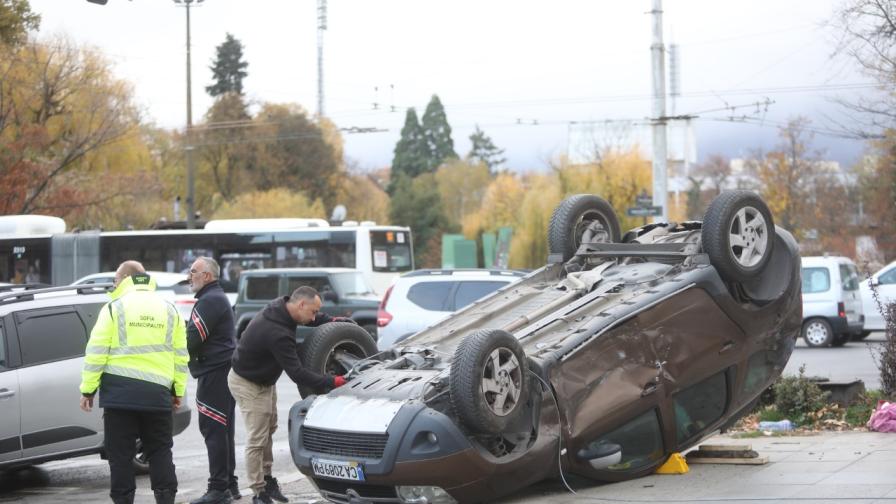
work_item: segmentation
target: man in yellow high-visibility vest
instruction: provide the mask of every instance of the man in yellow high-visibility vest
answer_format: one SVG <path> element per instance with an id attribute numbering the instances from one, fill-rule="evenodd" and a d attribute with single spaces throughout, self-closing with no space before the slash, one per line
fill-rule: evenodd
<path id="1" fill-rule="evenodd" d="M 155 293 L 155 284 L 138 261 L 124 261 L 116 272 L 111 299 L 100 311 L 88 342 L 80 386 L 82 410 L 92 410 L 95 392 L 100 392 L 99 407 L 104 408 L 104 446 L 110 467 L 111 483 L 110 496 L 115 504 L 133 503 L 136 486 L 132 462 L 136 452 L 136 441 L 140 440 L 149 463 L 151 484 L 157 503 L 173 504 L 178 487 L 171 451 L 173 445 L 172 410 L 180 405 L 186 389 L 188 355 L 184 323 L 174 306 Z"/>

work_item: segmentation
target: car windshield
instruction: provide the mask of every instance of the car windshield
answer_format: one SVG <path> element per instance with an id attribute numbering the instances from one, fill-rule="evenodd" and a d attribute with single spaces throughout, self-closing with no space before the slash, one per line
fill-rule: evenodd
<path id="1" fill-rule="evenodd" d="M 361 271 L 335 273 L 331 277 L 331 281 L 336 292 L 341 296 L 354 296 L 368 294 L 373 294 L 372 290 L 367 284 Z"/>

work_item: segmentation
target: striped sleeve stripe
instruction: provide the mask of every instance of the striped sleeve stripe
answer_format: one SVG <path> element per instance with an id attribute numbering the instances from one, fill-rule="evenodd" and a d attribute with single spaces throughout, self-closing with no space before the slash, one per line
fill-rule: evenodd
<path id="1" fill-rule="evenodd" d="M 202 407 L 206 408 L 212 412 L 224 418 L 228 417 L 227 416 L 226 414 L 217 409 L 212 407 L 207 404 L 202 402 L 197 399 L 196 401 L 197 405 L 197 407 Z"/>
<path id="2" fill-rule="evenodd" d="M 197 405 L 197 408 L 200 413 L 220 423 L 225 426 L 227 425 L 227 420 L 219 415 L 210 410 L 204 406 L 200 405 Z"/>
<path id="3" fill-rule="evenodd" d="M 201 338 L 204 342 L 207 338 L 207 329 L 204 322 L 195 309 L 194 309 L 191 315 L 192 322 L 196 327 L 199 332 Z"/>

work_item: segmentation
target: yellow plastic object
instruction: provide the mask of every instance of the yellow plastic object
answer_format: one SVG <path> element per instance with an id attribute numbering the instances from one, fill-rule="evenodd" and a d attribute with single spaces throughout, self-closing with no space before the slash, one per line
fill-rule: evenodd
<path id="1" fill-rule="evenodd" d="M 689 472 L 689 467 L 684 457 L 680 453 L 676 452 L 671 454 L 665 463 L 654 472 L 657 474 L 684 474 Z"/>

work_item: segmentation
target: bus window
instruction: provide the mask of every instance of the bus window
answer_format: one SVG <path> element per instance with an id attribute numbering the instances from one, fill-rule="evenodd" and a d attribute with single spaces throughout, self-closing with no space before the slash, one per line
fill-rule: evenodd
<path id="1" fill-rule="evenodd" d="M 5 282 L 17 284 L 32 283 L 50 283 L 50 272 L 48 267 L 50 251 L 49 241 L 45 238 L 36 238 L 30 239 L 24 238 L 22 239 L 6 241 L 0 251 L 0 282 Z"/>
<path id="2" fill-rule="evenodd" d="M 410 271 L 412 263 L 412 255 L 409 234 L 405 231 L 391 231 L 372 230 L 370 234 L 373 271 L 387 272 Z"/>

